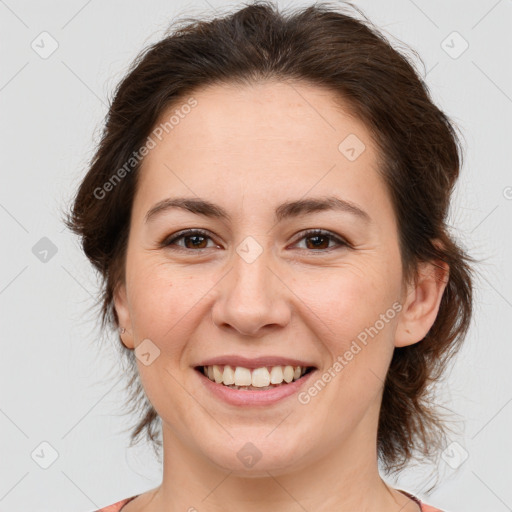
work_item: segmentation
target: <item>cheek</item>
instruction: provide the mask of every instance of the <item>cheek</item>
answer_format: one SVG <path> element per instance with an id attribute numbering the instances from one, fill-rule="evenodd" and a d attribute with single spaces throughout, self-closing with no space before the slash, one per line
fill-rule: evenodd
<path id="1" fill-rule="evenodd" d="M 325 403 L 345 412 L 350 411 L 357 417 L 377 395 L 383 383 L 392 355 L 394 347 L 393 339 L 399 305 L 397 292 L 398 288 L 394 279 L 396 268 L 387 266 L 387 272 L 375 265 L 362 265 L 333 269 L 328 272 L 324 271 L 315 276 L 314 284 L 305 282 L 299 293 L 305 300 L 310 311 L 309 317 L 323 350 L 327 355 L 321 378 L 331 383 L 326 385 Z M 302 282 L 297 278 L 297 287 Z"/>
<path id="2" fill-rule="evenodd" d="M 337 277 L 323 280 L 316 280 L 319 286 L 314 293 L 308 294 L 308 306 L 315 314 L 309 316 L 317 334 L 322 333 L 318 338 L 320 350 L 328 356 L 323 359 L 324 366 L 318 378 L 321 382 L 315 381 L 307 391 L 304 400 L 310 400 L 317 414 L 324 418 L 334 439 L 338 432 L 350 432 L 370 407 L 376 407 L 394 349 L 393 338 L 397 315 L 396 304 L 393 291 L 384 279 L 377 279 L 367 273 L 365 278 L 357 272 L 338 272 Z"/>
<path id="3" fill-rule="evenodd" d="M 348 265 L 344 267 L 326 269 L 311 275 L 308 279 L 303 273 L 294 280 L 293 289 L 314 314 L 312 318 L 318 326 L 324 324 L 326 336 L 338 341 L 342 345 L 349 338 L 355 337 L 368 326 L 379 320 L 381 314 L 385 314 L 397 299 L 399 289 L 394 283 L 394 275 L 391 268 L 386 273 L 374 267 L 361 265 L 357 267 Z"/>
<path id="4" fill-rule="evenodd" d="M 137 259 L 133 258 L 132 266 L 127 268 L 130 278 L 130 307 L 133 333 L 137 344 L 147 338 L 156 345 L 164 357 L 158 363 L 172 370 L 187 370 L 188 352 L 195 345 L 189 341 L 198 339 L 199 326 L 209 321 L 212 305 L 211 293 L 218 284 L 224 272 L 205 267 L 201 270 L 195 265 L 181 266 L 142 254 Z"/>
<path id="5" fill-rule="evenodd" d="M 186 275 L 177 269 L 161 263 L 152 261 L 152 257 L 141 256 L 133 259 L 127 267 L 129 281 L 130 309 L 133 327 L 138 339 L 149 338 L 158 345 L 167 338 L 179 339 L 174 332 L 186 323 L 187 314 L 198 300 L 195 288 L 192 284 L 193 276 Z"/>

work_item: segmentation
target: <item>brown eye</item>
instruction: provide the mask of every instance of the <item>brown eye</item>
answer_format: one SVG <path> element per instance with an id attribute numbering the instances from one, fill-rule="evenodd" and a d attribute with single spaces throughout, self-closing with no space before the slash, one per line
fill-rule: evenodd
<path id="1" fill-rule="evenodd" d="M 164 247 L 176 246 L 180 249 L 186 250 L 203 249 L 207 249 L 207 241 L 212 239 L 206 232 L 201 230 L 187 230 L 171 237 L 163 241 L 161 245 Z M 179 244 L 175 243 L 182 240 L 184 241 L 184 245 Z"/>
<path id="2" fill-rule="evenodd" d="M 208 241 L 212 239 L 206 231 L 190 229 L 173 235 L 162 242 L 160 246 L 178 250 L 202 250 L 212 248 L 212 246 L 208 247 Z M 300 240 L 306 240 L 306 244 L 305 248 L 309 252 L 324 252 L 337 247 L 349 247 L 348 242 L 330 232 L 322 230 L 310 230 L 303 233 Z M 183 244 L 176 242 L 181 242 L 183 239 Z M 335 245 L 330 245 L 332 241 Z"/>
<path id="3" fill-rule="evenodd" d="M 311 249 L 321 251 L 325 251 L 333 248 L 333 246 L 329 247 L 329 243 L 333 241 L 335 242 L 334 247 L 339 246 L 344 246 L 348 247 L 350 245 L 348 243 L 339 237 L 327 231 L 321 230 L 310 230 L 302 234 L 302 238 L 299 240 L 306 240 L 306 249 Z"/>

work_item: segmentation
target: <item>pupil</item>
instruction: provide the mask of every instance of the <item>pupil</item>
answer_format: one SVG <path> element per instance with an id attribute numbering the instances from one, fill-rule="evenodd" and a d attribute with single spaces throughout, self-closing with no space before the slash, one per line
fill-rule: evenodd
<path id="1" fill-rule="evenodd" d="M 326 237 L 322 235 L 315 235 L 317 236 L 313 236 L 309 237 L 309 240 L 316 240 L 318 243 L 318 241 L 323 239 L 325 242 L 326 238 Z M 319 245 L 323 245 L 321 243 L 319 244 L 315 242 L 313 245 L 314 245 L 314 248 L 318 248 Z"/>
<path id="2" fill-rule="evenodd" d="M 204 236 L 194 235 L 192 236 L 187 237 L 188 240 L 194 239 L 195 241 L 196 242 L 192 242 L 194 246 L 194 247 L 198 247 L 197 239 L 203 239 L 204 242 Z M 201 243 L 200 241 L 199 244 Z"/>

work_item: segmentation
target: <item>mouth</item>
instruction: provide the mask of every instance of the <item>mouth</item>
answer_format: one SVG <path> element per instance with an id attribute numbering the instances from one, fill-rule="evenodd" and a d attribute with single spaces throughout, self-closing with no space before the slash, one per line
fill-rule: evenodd
<path id="1" fill-rule="evenodd" d="M 264 391 L 288 385 L 299 381 L 314 371 L 317 368 L 313 366 L 300 366 L 286 365 L 264 366 L 252 369 L 240 366 L 220 365 L 209 365 L 205 366 L 197 366 L 193 369 L 212 382 L 218 385 L 235 390 L 248 391 Z"/>

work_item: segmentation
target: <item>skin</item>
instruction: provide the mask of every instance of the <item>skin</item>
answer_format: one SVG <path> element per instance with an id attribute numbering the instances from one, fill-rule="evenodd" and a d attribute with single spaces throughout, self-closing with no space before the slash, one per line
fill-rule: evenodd
<path id="1" fill-rule="evenodd" d="M 132 211 L 124 280 L 115 291 L 115 304 L 126 347 L 134 349 L 146 338 L 159 348 L 161 354 L 148 366 L 136 360 L 144 390 L 163 421 L 164 461 L 162 484 L 125 505 L 123 512 L 150 511 L 248 512 L 269 510 L 417 512 L 419 506 L 383 481 L 377 467 L 376 436 L 384 380 L 394 348 L 417 343 L 425 336 L 436 317 L 449 269 L 423 263 L 416 285 L 403 282 L 397 227 L 390 197 L 377 171 L 377 151 L 365 126 L 335 104 L 333 93 L 309 84 L 268 81 L 249 86 L 216 85 L 194 92 L 198 104 L 145 156 Z M 296 395 L 271 406 L 242 408 L 221 402 L 205 390 L 193 366 L 208 358 L 225 354 L 290 356 L 313 362 L 321 376 L 368 325 L 372 325 L 398 301 L 402 308 L 308 404 L 299 403 Z M 354 202 L 371 217 L 370 224 L 346 212 L 328 210 L 275 222 L 274 209 L 284 201 L 332 195 Z M 160 213 L 145 223 L 145 214 L 160 200 L 181 196 L 200 197 L 225 208 L 231 216 L 230 223 L 174 208 Z M 355 134 L 367 148 L 352 162 L 337 147 L 348 134 Z M 235 250 L 249 235 L 259 243 L 263 252 L 249 265 Z M 164 248 L 159 243 L 170 235 L 189 228 L 208 230 L 208 238 L 183 238 Z M 249 441 L 263 454 L 252 468 L 243 466 L 236 453 Z M 329 230 L 335 239 L 302 237 L 305 229 Z M 336 237 L 347 240 L 351 246 L 337 245 Z M 175 108 L 161 116 L 166 120 Z"/>

